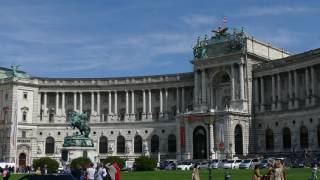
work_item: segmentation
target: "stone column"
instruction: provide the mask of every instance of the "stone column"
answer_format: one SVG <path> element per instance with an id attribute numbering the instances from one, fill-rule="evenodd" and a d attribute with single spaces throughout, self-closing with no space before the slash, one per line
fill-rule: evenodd
<path id="1" fill-rule="evenodd" d="M 306 93 L 304 94 L 306 94 L 305 101 L 305 105 L 308 106 L 309 106 L 309 99 L 310 95 L 309 88 L 310 90 L 309 86 L 310 88 L 309 84 L 309 80 L 310 82 L 309 77 L 309 72 L 308 68 L 309 67 L 305 68 L 305 81 L 306 81 L 305 85 L 305 89 Z"/>
<path id="2" fill-rule="evenodd" d="M 163 100 L 162 89 L 160 89 L 159 93 L 160 91 L 160 96 L 159 94 L 160 97 L 160 101 L 159 99 L 160 103 L 160 111 L 161 115 L 163 112 Z"/>
<path id="3" fill-rule="evenodd" d="M 234 68 L 234 64 L 231 64 L 231 100 L 234 101 L 235 99 L 235 77 Z"/>
<path id="4" fill-rule="evenodd" d="M 73 110 L 76 111 L 77 111 L 77 92 L 73 92 Z"/>
<path id="5" fill-rule="evenodd" d="M 112 102 L 111 91 L 108 91 L 108 110 L 110 112 L 108 112 L 110 116 L 112 113 Z"/>
<path id="6" fill-rule="evenodd" d="M 47 100 L 47 92 L 44 92 L 44 115 L 46 116 L 48 113 Z"/>
<path id="7" fill-rule="evenodd" d="M 258 80 L 256 77 L 254 80 L 254 86 L 255 100 L 255 111 L 258 112 L 259 110 L 259 105 L 260 107 L 259 100 L 259 90 L 258 85 L 259 87 Z"/>
<path id="8" fill-rule="evenodd" d="M 210 143 L 210 147 L 209 158 L 212 159 L 213 159 L 214 147 L 214 142 L 215 144 L 214 139 L 214 133 L 213 124 L 210 124 L 209 127 L 209 134 L 210 138 L 209 136 Z"/>
<path id="9" fill-rule="evenodd" d="M 169 89 L 165 88 L 165 111 L 167 114 L 168 110 L 168 90 Z"/>
<path id="10" fill-rule="evenodd" d="M 244 99 L 244 77 L 243 66 L 244 68 L 243 63 L 240 63 L 239 66 L 239 71 L 240 85 L 240 99 Z"/>
<path id="11" fill-rule="evenodd" d="M 100 111 L 101 107 L 99 106 L 101 106 L 100 93 L 98 90 L 97 95 L 97 114 L 100 115 Z"/>
<path id="12" fill-rule="evenodd" d="M 65 92 L 62 92 L 62 115 L 65 115 L 66 114 L 65 109 Z"/>
<path id="13" fill-rule="evenodd" d="M 55 107 L 55 112 L 57 116 L 59 113 L 59 92 L 56 92 L 56 100 L 55 104 L 56 102 Z"/>
<path id="14" fill-rule="evenodd" d="M 202 98 L 200 99 L 202 99 L 201 103 L 204 104 L 206 104 L 206 98 L 207 100 L 206 95 L 206 89 L 207 91 L 206 84 L 206 75 L 205 70 L 204 68 L 201 72 L 202 80 L 202 86 L 201 90 L 202 88 L 202 92 L 201 95 L 202 93 Z"/>
<path id="15" fill-rule="evenodd" d="M 129 94 L 128 90 L 124 91 L 126 92 L 126 113 L 125 111 L 126 115 L 129 114 Z"/>
<path id="16" fill-rule="evenodd" d="M 185 91 L 184 87 L 180 88 L 182 89 L 182 92 L 181 95 L 182 93 L 181 97 L 182 95 L 181 100 L 181 112 L 185 112 Z"/>
<path id="17" fill-rule="evenodd" d="M 82 114 L 83 110 L 83 100 L 82 102 L 83 98 L 83 95 L 81 91 L 80 94 L 79 107 L 80 105 L 79 110 Z"/>
<path id="18" fill-rule="evenodd" d="M 42 108 L 42 101 L 41 100 L 42 94 L 39 90 L 38 92 L 38 106 L 39 104 L 38 112 L 37 112 L 39 117 L 40 117 Z"/>
<path id="19" fill-rule="evenodd" d="M 289 99 L 288 103 L 289 101 L 288 108 L 291 109 L 293 108 L 292 95 L 292 78 L 291 71 L 289 71 L 288 74 L 288 89 Z"/>
<path id="20" fill-rule="evenodd" d="M 194 73 L 194 105 L 198 105 L 199 104 L 198 101 L 199 100 L 198 97 L 198 89 L 199 91 L 198 83 L 199 79 L 198 81 L 198 73 L 196 70 Z"/>
<path id="21" fill-rule="evenodd" d="M 314 106 L 315 104 L 316 99 L 315 98 L 315 88 L 316 84 L 314 83 L 316 83 L 315 78 L 315 73 L 314 68 L 315 67 L 311 66 L 311 96 L 312 94 L 311 101 L 311 105 Z"/>
<path id="22" fill-rule="evenodd" d="M 152 117 L 152 98 L 151 89 L 148 89 L 148 101 L 149 99 L 148 107 L 149 105 L 148 110 L 149 110 L 148 112 L 149 116 L 148 117 L 151 121 Z"/>
<path id="23" fill-rule="evenodd" d="M 94 92 L 91 92 L 91 115 L 95 114 L 94 113 Z"/>
<path id="24" fill-rule="evenodd" d="M 142 93 L 143 99 L 143 114 L 146 114 L 146 96 L 144 88 L 142 91 L 143 95 Z"/>
<path id="25" fill-rule="evenodd" d="M 260 91 L 261 98 L 260 111 L 263 112 L 264 112 L 264 84 L 263 77 L 261 77 L 260 80 L 260 86 L 261 90 L 260 88 L 261 92 Z"/>
<path id="26" fill-rule="evenodd" d="M 298 108 L 298 76 L 297 78 L 298 74 L 297 76 L 297 70 L 294 70 L 294 85 L 295 83 L 294 91 L 295 95 L 294 100 L 294 107 L 297 108 Z"/>
<path id="27" fill-rule="evenodd" d="M 272 109 L 273 111 L 276 110 L 276 104 L 274 103 L 276 103 L 275 88 L 275 78 L 273 74 L 272 76 Z"/>
<path id="28" fill-rule="evenodd" d="M 277 106 L 279 107 L 277 107 L 280 112 L 281 108 L 281 99 L 282 101 L 281 96 L 281 81 L 280 76 L 281 78 L 280 74 L 281 73 L 277 74 L 277 86 L 278 94 L 277 92 L 278 96 L 278 101 Z"/>
<path id="29" fill-rule="evenodd" d="M 131 104 L 131 113 L 134 117 L 135 111 L 135 96 L 134 98 L 135 94 L 133 89 L 131 92 L 132 99 Z"/>
<path id="30" fill-rule="evenodd" d="M 118 113 L 118 109 L 117 100 L 117 91 L 114 91 L 114 112 L 117 116 Z"/>
<path id="31" fill-rule="evenodd" d="M 180 94 L 179 91 L 179 87 L 177 87 L 176 90 L 176 113 L 178 114 L 180 111 L 180 96 L 179 98 Z"/>

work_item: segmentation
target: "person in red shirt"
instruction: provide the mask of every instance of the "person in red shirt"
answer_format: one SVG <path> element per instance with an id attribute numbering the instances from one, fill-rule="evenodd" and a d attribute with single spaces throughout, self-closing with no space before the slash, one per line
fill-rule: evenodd
<path id="1" fill-rule="evenodd" d="M 116 170 L 115 180 L 120 180 L 120 168 L 118 164 L 116 163 L 118 162 L 114 162 L 113 165 L 113 166 Z"/>

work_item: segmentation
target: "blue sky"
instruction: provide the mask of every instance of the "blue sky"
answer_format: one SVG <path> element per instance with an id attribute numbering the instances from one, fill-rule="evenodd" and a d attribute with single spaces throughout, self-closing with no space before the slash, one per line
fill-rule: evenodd
<path id="1" fill-rule="evenodd" d="M 223 16 L 227 17 L 227 26 L 231 28 L 239 28 L 244 27 L 246 32 L 263 41 L 268 42 L 278 47 L 284 48 L 290 52 L 297 53 L 320 47 L 320 1 L 289 1 L 283 0 L 235 1 L 227 0 L 219 1 L 209 0 L 205 1 L 199 0 L 195 1 L 181 0 L 114 0 L 34 0 L 22 1 L 12 0 L 4 1 L 0 0 L 0 66 L 8 67 L 13 64 L 21 65 L 21 69 L 34 76 L 53 77 L 108 77 L 131 76 L 186 72 L 193 71 L 190 62 L 192 58 L 192 47 L 195 43 L 197 36 L 211 35 L 211 30 L 222 24 Z"/>

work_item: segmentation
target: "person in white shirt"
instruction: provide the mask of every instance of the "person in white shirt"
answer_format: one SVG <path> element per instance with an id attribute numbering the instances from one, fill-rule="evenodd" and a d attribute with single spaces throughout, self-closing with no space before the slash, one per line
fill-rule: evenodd
<path id="1" fill-rule="evenodd" d="M 94 165 L 95 164 L 91 163 L 89 169 L 88 167 L 86 171 L 87 175 L 87 179 L 90 180 L 94 180 L 95 171 L 96 171 L 94 167 Z"/>

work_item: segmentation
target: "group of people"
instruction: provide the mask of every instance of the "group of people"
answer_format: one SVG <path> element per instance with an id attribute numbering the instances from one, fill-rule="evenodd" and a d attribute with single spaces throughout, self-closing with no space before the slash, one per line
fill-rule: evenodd
<path id="1" fill-rule="evenodd" d="M 98 163 L 96 167 L 95 168 L 93 163 L 90 164 L 88 168 L 84 170 L 80 168 L 78 168 L 72 171 L 72 175 L 78 179 L 79 180 L 120 180 L 120 169 L 119 165 L 115 162 L 113 164 L 109 163 L 105 164 L 106 165 L 100 164 Z"/>
<path id="2" fill-rule="evenodd" d="M 287 179 L 286 172 L 285 174 L 283 163 L 280 161 L 276 161 L 273 163 L 269 163 L 268 165 L 268 169 L 266 174 L 265 175 L 261 175 L 259 167 L 259 165 L 256 165 L 254 169 L 254 174 L 252 180 L 285 180 Z"/>
<path id="3" fill-rule="evenodd" d="M 5 168 L 2 169 L 1 167 L 2 176 L 3 180 L 8 180 L 11 174 L 14 170 L 14 168 L 12 167 L 8 167 L 8 165 L 6 165 Z"/>

